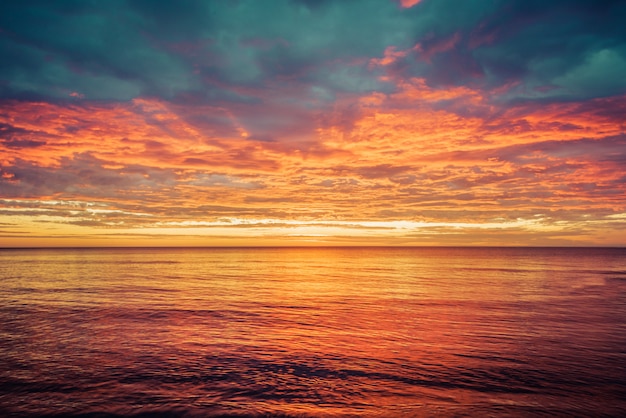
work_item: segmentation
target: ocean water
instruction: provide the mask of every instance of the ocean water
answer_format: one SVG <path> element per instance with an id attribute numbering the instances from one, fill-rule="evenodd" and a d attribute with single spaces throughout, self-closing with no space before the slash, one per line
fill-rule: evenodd
<path id="1" fill-rule="evenodd" d="M 207 248 L 199 249 L 86 249 L 0 250 L 0 417 L 67 417 L 344 416 L 626 416 L 626 249 L 524 248 Z"/>

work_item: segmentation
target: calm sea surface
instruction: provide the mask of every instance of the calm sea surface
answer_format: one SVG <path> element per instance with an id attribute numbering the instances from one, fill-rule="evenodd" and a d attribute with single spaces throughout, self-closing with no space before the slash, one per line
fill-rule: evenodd
<path id="1" fill-rule="evenodd" d="M 0 416 L 33 417 L 76 417 L 325 416 L 626 416 L 626 249 L 367 248 L 207 249 L 94 249 L 0 250 Z"/>

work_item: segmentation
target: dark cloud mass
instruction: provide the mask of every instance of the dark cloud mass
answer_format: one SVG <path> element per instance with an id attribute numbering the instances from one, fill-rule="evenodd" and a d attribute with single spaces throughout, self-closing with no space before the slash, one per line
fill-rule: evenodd
<path id="1" fill-rule="evenodd" d="M 380 70 L 367 65 L 370 58 L 382 56 L 387 47 L 393 46 L 398 50 L 413 49 L 398 69 L 404 76 L 425 77 L 431 86 L 472 84 L 487 88 L 513 82 L 521 83 L 508 97 L 555 98 L 608 96 L 626 91 L 626 31 L 621 23 L 626 16 L 626 5 L 620 1 L 424 1 L 411 9 L 402 9 L 393 1 L 232 1 L 117 1 L 4 2 L 0 7 L 0 52 L 2 56 L 0 93 L 5 98 L 43 97 L 67 100 L 73 92 L 89 100 L 128 100 L 145 94 L 171 100 L 184 93 L 215 99 L 229 95 L 242 96 L 236 87 L 269 88 L 286 81 L 308 84 L 333 92 L 390 91 L 391 86 L 379 80 Z"/>

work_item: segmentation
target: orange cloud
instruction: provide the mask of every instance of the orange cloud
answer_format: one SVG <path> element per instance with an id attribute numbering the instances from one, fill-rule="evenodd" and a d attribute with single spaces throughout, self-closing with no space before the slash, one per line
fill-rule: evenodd
<path id="1" fill-rule="evenodd" d="M 421 0 L 400 0 L 400 5 L 404 8 L 409 8 L 414 6 L 419 3 L 420 3 Z"/>
<path id="2" fill-rule="evenodd" d="M 0 215 L 5 238 L 16 244 L 24 241 L 44 225 L 57 237 L 85 236 L 93 243 L 111 243 L 114 236 L 177 236 L 176 242 L 238 242 L 256 237 L 275 243 L 465 243 L 496 242 L 491 230 L 503 234 L 500 243 L 531 243 L 539 237 L 555 244 L 583 242 L 600 243 L 610 230 L 624 221 L 612 216 L 626 212 L 622 196 L 626 195 L 621 167 L 626 159 L 622 121 L 610 110 L 624 98 L 597 99 L 594 104 L 536 105 L 532 103 L 495 107 L 488 94 L 465 86 L 436 90 L 420 78 L 398 83 L 396 92 L 341 97 L 330 111 L 318 111 L 314 128 L 282 129 L 282 136 L 264 141 L 244 134 L 263 128 L 262 120 L 250 118 L 246 109 L 227 110 L 218 106 L 200 105 L 191 108 L 151 99 L 137 99 L 127 103 L 77 105 L 15 102 L 4 105 L 0 121 L 8 139 L 0 145 L 2 190 Z M 407 222 L 408 227 L 396 227 L 394 222 Z"/>

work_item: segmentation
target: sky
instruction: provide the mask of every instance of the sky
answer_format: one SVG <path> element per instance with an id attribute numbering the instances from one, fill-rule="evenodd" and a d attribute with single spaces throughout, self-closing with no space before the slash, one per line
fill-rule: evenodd
<path id="1" fill-rule="evenodd" d="M 431 245 L 584 246 L 626 246 L 626 1 L 592 0 L 196 0 L 24 0 L 0 4 L 0 247 L 86 246 Z"/>

